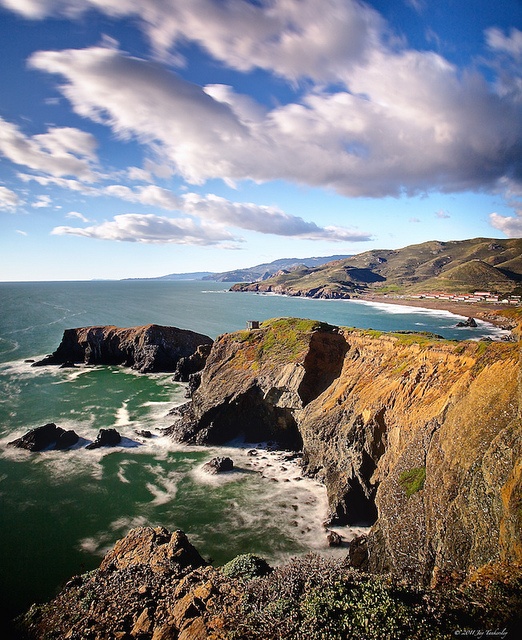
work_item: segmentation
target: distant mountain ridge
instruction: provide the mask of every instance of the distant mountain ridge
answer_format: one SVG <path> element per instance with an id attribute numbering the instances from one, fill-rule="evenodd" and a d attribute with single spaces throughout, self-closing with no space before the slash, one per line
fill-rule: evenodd
<path id="1" fill-rule="evenodd" d="M 211 272 L 207 271 L 201 272 L 179 273 L 174 273 L 152 278 L 133 278 L 133 280 L 170 280 L 174 281 L 187 280 L 199 280 L 223 282 L 251 282 L 255 280 L 264 280 L 275 274 L 281 270 L 286 270 L 290 271 L 300 267 L 317 267 L 332 261 L 349 258 L 349 255 L 337 255 L 321 257 L 295 258 L 283 258 L 267 263 L 263 263 L 252 267 L 223 272 Z"/>
<path id="2" fill-rule="evenodd" d="M 382 293 L 413 294 L 433 292 L 462 293 L 484 290 L 507 295 L 522 292 L 522 239 L 500 239 L 476 238 L 471 240 L 442 242 L 431 241 L 395 250 L 373 250 L 313 268 L 297 269 L 288 273 L 280 273 L 262 282 L 256 282 L 246 285 L 239 284 L 232 288 L 239 291 L 272 292 L 289 295 L 322 298 L 347 298 L 368 293 Z"/>

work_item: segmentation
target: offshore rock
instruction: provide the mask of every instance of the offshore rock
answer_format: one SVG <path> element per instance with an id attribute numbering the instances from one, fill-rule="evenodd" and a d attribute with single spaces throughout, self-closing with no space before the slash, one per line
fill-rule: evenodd
<path id="1" fill-rule="evenodd" d="M 14 447 L 36 452 L 51 448 L 58 449 L 65 449 L 70 447 L 77 443 L 79 439 L 78 435 L 72 430 L 65 430 L 53 423 L 48 424 L 32 429 L 21 437 L 7 444 Z"/>
<path id="2" fill-rule="evenodd" d="M 203 465 L 203 469 L 207 472 L 212 474 L 216 474 L 224 472 L 232 471 L 234 466 L 233 460 L 229 457 L 214 457 L 208 462 Z"/>
<path id="3" fill-rule="evenodd" d="M 203 366 L 212 341 L 210 337 L 187 330 L 150 324 L 145 326 L 129 328 L 120 328 L 112 326 L 96 326 L 65 330 L 60 345 L 54 353 L 35 363 L 31 366 L 74 364 L 74 363 L 120 365 L 128 366 L 140 372 L 176 372 L 178 365 L 182 366 L 177 379 L 186 380 L 189 373 L 193 373 Z"/>
<path id="4" fill-rule="evenodd" d="M 459 321 L 455 326 L 459 328 L 466 328 L 464 327 L 471 328 L 475 328 L 478 326 L 476 320 L 472 317 L 468 317 L 466 321 Z"/>
<path id="5" fill-rule="evenodd" d="M 216 340 L 201 375 L 201 383 L 190 402 L 176 409 L 176 419 L 168 431 L 178 441 L 200 444 L 220 444 L 242 435 L 250 442 L 272 439 L 303 452 L 303 472 L 325 483 L 332 523 L 372 526 L 366 542 L 368 567 L 375 572 L 390 572 L 418 584 L 438 583 L 450 576 L 463 578 L 476 569 L 492 563 L 522 563 L 522 516 L 519 499 L 522 492 L 522 398 L 519 344 L 495 342 L 456 342 L 418 334 L 393 334 L 334 327 L 304 320 L 280 319 L 261 323 L 261 329 L 227 334 Z"/>
<path id="6" fill-rule="evenodd" d="M 86 446 L 86 450 L 87 449 L 91 450 L 99 448 L 103 446 L 114 446 L 118 445 L 121 441 L 121 437 L 118 431 L 114 428 L 104 429 L 103 428 L 99 430 L 96 440 Z"/>

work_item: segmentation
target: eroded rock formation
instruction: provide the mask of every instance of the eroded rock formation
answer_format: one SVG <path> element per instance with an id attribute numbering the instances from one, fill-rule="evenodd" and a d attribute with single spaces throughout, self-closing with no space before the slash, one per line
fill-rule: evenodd
<path id="1" fill-rule="evenodd" d="M 413 334 L 391 334 L 339 328 L 303 320 L 285 319 L 265 322 L 259 330 L 223 335 L 214 345 L 191 402 L 181 407 L 169 433 L 179 440 L 194 443 L 222 443 L 243 433 L 250 442 L 273 438 L 288 446 L 303 447 L 303 471 L 323 481 L 327 488 L 332 519 L 348 523 L 373 525 L 367 543 L 369 568 L 376 571 L 388 571 L 424 585 L 466 573 L 489 563 L 522 563 L 522 513 L 519 502 L 522 491 L 522 438 L 519 345 L 482 342 L 455 342 Z"/>
<path id="2" fill-rule="evenodd" d="M 74 363 L 120 365 L 128 366 L 141 372 L 176 372 L 179 364 L 182 368 L 177 379 L 186 380 L 188 375 L 197 371 L 204 365 L 207 353 L 205 346 L 212 344 L 212 338 L 191 331 L 175 328 L 151 324 L 143 326 L 128 328 L 120 328 L 112 326 L 94 326 L 65 330 L 61 343 L 54 353 L 33 365 L 38 366 L 54 364 Z"/>
<path id="3" fill-rule="evenodd" d="M 48 423 L 48 424 L 32 429 L 19 438 L 8 443 L 9 446 L 28 450 L 34 452 L 41 451 L 45 449 L 66 449 L 75 445 L 79 440 L 79 436 L 72 430 L 66 430 L 58 426 L 54 423 Z"/>

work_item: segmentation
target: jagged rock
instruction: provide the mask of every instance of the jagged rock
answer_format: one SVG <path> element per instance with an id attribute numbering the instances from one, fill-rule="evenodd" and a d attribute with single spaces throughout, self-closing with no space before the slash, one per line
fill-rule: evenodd
<path id="1" fill-rule="evenodd" d="M 332 547 L 337 547 L 342 545 L 343 541 L 342 536 L 337 533 L 331 530 L 327 532 L 327 541 L 329 546 Z"/>
<path id="2" fill-rule="evenodd" d="M 203 465 L 203 469 L 208 473 L 215 474 L 229 471 L 233 470 L 234 464 L 232 459 L 228 457 L 215 457 Z"/>
<path id="3" fill-rule="evenodd" d="M 163 527 L 145 527 L 131 530 L 126 537 L 118 541 L 112 550 L 108 552 L 100 566 L 100 571 L 110 571 L 121 570 L 141 565 L 147 565 L 153 573 L 166 573 L 178 575 L 189 569 L 193 569 L 207 564 L 190 542 L 184 532 L 179 530 L 171 533 Z"/>
<path id="4" fill-rule="evenodd" d="M 71 368 L 76 368 L 76 364 L 74 362 L 70 361 L 66 361 L 60 365 L 60 369 Z"/>
<path id="5" fill-rule="evenodd" d="M 78 435 L 72 430 L 67 431 L 53 423 L 48 424 L 35 428 L 31 430 L 21 437 L 8 443 L 8 445 L 36 452 L 49 448 L 64 449 L 74 445 L 79 439 Z"/>
<path id="6" fill-rule="evenodd" d="M 55 445 L 55 449 L 61 449 L 59 450 L 67 449 L 73 446 L 78 443 L 79 437 L 74 430 L 66 430 L 59 436 L 57 440 Z"/>
<path id="7" fill-rule="evenodd" d="M 103 428 L 99 430 L 97 437 L 95 441 L 86 446 L 86 449 L 92 450 L 104 446 L 115 446 L 121 442 L 121 437 L 118 431 L 114 428 L 104 429 Z"/>
<path id="8" fill-rule="evenodd" d="M 459 328 L 463 328 L 466 327 L 471 328 L 475 328 L 478 326 L 476 320 L 472 317 L 468 317 L 466 321 L 459 321 L 455 326 Z"/>
<path id="9" fill-rule="evenodd" d="M 136 430 L 135 433 L 139 436 L 149 439 L 153 437 L 153 435 L 151 431 L 149 430 Z"/>
<path id="10" fill-rule="evenodd" d="M 139 327 L 127 328 L 120 328 L 112 326 L 96 326 L 65 330 L 60 345 L 54 353 L 35 363 L 31 366 L 64 365 L 70 366 L 75 363 L 120 365 L 129 366 L 141 372 L 175 372 L 181 361 L 183 369 L 178 378 L 185 380 L 185 370 L 191 373 L 203 366 L 212 341 L 210 337 L 187 330 L 151 324 Z"/>
<path id="11" fill-rule="evenodd" d="M 351 566 L 361 570 L 366 570 L 368 567 L 368 541 L 366 536 L 357 536 L 350 542 L 349 549 L 349 562 Z"/>

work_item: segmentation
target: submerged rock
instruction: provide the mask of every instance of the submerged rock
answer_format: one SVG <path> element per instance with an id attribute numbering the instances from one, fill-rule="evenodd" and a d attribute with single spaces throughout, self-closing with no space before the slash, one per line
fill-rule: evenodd
<path id="1" fill-rule="evenodd" d="M 234 464 L 232 459 L 228 457 L 214 457 L 208 462 L 203 465 L 203 469 L 208 473 L 215 474 L 229 471 L 233 470 Z"/>
<path id="2" fill-rule="evenodd" d="M 32 429 L 21 437 L 8 443 L 8 446 L 24 449 L 35 452 L 41 451 L 48 448 L 63 449 L 69 448 L 78 442 L 79 438 L 77 434 L 72 430 L 65 430 L 54 423 L 48 423 L 48 424 Z"/>
<path id="3" fill-rule="evenodd" d="M 86 449 L 92 450 L 104 446 L 115 446 L 121 442 L 121 437 L 118 431 L 114 428 L 104 429 L 103 428 L 99 430 L 96 440 L 90 444 L 86 446 Z"/>

